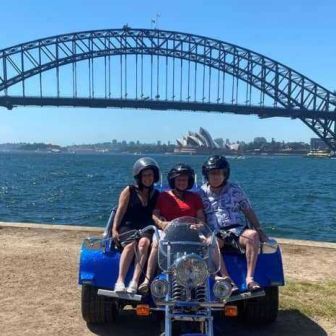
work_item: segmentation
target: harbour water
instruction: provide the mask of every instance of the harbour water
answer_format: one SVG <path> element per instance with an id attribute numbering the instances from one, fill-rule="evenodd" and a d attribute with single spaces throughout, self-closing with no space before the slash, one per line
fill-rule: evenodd
<path id="1" fill-rule="evenodd" d="M 117 204 L 119 193 L 126 184 L 132 183 L 131 167 L 139 156 L 135 155 L 90 154 L 7 153 L 0 153 L 0 221 L 60 224 L 95 226 L 104 226 L 112 207 Z M 336 160 L 328 159 L 311 159 L 298 156 L 255 156 L 251 157 L 229 158 L 232 169 L 231 180 L 238 182 L 247 193 L 264 228 L 269 235 L 278 237 L 336 242 Z M 165 184 L 167 171 L 177 162 L 189 163 L 198 174 L 198 184 L 202 184 L 201 165 L 207 156 L 152 155 L 161 166 Z"/>

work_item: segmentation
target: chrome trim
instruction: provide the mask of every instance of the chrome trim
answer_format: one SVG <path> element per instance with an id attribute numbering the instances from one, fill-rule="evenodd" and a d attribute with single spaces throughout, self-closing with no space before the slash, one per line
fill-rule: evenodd
<path id="1" fill-rule="evenodd" d="M 254 298 L 261 297 L 265 296 L 265 291 L 263 290 L 255 292 L 246 292 L 242 293 L 232 296 L 230 296 L 226 302 L 227 303 L 243 300 L 250 299 Z"/>
<path id="2" fill-rule="evenodd" d="M 90 238 L 85 238 L 82 244 L 83 244 L 83 248 L 91 250 L 100 250 L 104 249 L 106 244 L 105 245 L 106 240 L 105 240 L 100 237 L 88 237 Z"/>
<path id="3" fill-rule="evenodd" d="M 103 289 L 98 289 L 98 295 L 106 296 L 124 300 L 135 301 L 140 302 L 142 298 L 142 295 L 135 294 L 131 294 L 126 292 L 117 292 L 109 290 Z"/>
<path id="4" fill-rule="evenodd" d="M 176 314 L 172 313 L 171 316 L 172 320 L 185 321 L 200 321 L 200 322 L 204 321 L 209 320 L 209 317 L 206 315 L 199 315 L 181 314 Z M 211 318 L 212 320 L 212 317 Z"/>
<path id="5" fill-rule="evenodd" d="M 261 243 L 260 249 L 262 254 L 272 254 L 277 252 L 278 248 L 278 244 L 276 240 L 272 238 L 269 238 L 268 241 L 264 242 Z"/>
<path id="6" fill-rule="evenodd" d="M 201 308 L 210 307 L 208 308 L 217 307 L 224 307 L 227 302 L 196 302 L 190 301 L 192 302 L 188 302 L 189 306 L 192 307 L 197 307 Z M 156 301 L 156 305 L 159 306 L 164 306 L 166 305 L 171 307 L 176 306 L 181 306 L 186 307 L 185 302 L 183 301 Z"/>

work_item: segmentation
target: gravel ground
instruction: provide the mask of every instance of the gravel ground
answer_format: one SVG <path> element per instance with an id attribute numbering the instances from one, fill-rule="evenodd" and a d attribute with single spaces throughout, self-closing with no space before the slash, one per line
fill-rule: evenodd
<path id="1" fill-rule="evenodd" d="M 153 320 L 135 318 L 132 311 L 124 311 L 116 324 L 104 327 L 88 326 L 82 319 L 80 311 L 80 288 L 77 284 L 77 271 L 80 245 L 83 238 L 98 233 L 73 230 L 69 230 L 11 227 L 0 224 L 0 255 L 1 265 L 0 282 L 1 286 L 0 297 L 0 323 L 2 336 L 17 335 L 41 336 L 50 335 L 70 335 L 74 336 L 97 335 L 151 335 L 159 333 L 157 324 Z M 294 280 L 318 281 L 330 279 L 336 279 L 336 249 L 332 247 L 314 247 L 284 242 L 282 246 L 284 266 L 287 278 Z M 247 328 L 233 321 L 219 326 L 220 330 L 219 334 L 233 333 L 237 335 L 336 335 L 336 327 L 329 321 L 323 320 L 315 321 L 304 315 L 298 310 L 291 311 L 280 311 L 277 321 L 270 326 L 260 329 Z"/>

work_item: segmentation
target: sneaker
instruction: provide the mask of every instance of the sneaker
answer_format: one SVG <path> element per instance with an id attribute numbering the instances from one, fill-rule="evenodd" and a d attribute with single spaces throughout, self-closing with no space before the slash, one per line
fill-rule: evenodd
<path id="1" fill-rule="evenodd" d="M 126 290 L 125 284 L 122 282 L 118 282 L 115 284 L 114 291 L 117 292 L 125 292 Z"/>
<path id="2" fill-rule="evenodd" d="M 132 280 L 132 282 L 131 280 L 127 288 L 127 292 L 131 294 L 135 294 L 136 293 L 138 288 L 138 284 Z"/>

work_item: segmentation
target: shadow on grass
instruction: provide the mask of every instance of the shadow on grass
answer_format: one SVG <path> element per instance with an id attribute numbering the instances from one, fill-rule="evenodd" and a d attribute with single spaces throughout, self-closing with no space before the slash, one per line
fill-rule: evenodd
<path id="1" fill-rule="evenodd" d="M 328 334 L 325 330 L 310 318 L 297 310 L 281 310 L 278 314 L 277 320 L 271 324 L 263 326 L 247 326 L 236 320 L 225 320 L 220 325 L 216 325 L 216 335 L 226 335 L 230 333 L 236 336 L 278 336 L 282 335 L 289 336 L 327 336 Z"/>
<path id="2" fill-rule="evenodd" d="M 248 326 L 243 324 L 237 320 L 225 320 L 215 324 L 215 335 L 227 335 L 231 334 L 237 336 L 278 336 L 282 335 L 291 336 L 327 336 L 328 334 L 325 330 L 312 320 L 297 310 L 283 310 L 279 312 L 276 322 L 265 326 Z M 139 318 L 135 316 L 133 312 L 127 311 L 123 311 L 116 322 L 112 324 L 103 326 L 88 324 L 89 330 L 95 334 L 101 336 L 119 335 L 124 336 L 135 335 L 139 336 L 160 335 L 159 322 L 152 318 Z"/>

